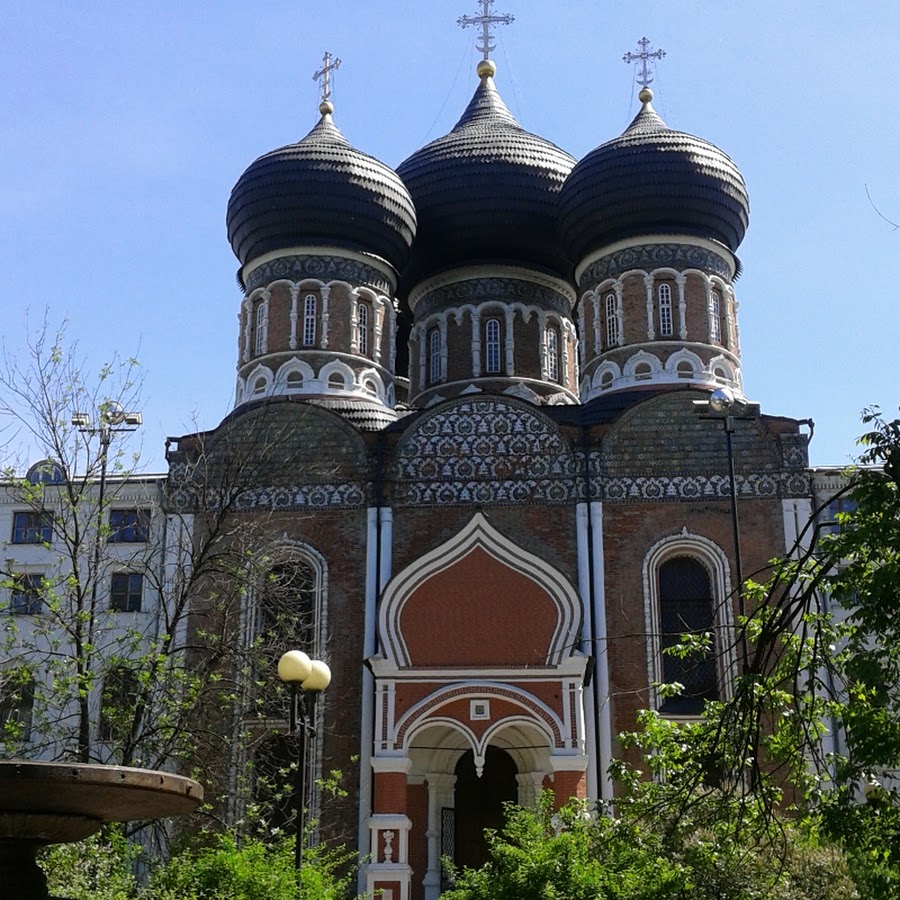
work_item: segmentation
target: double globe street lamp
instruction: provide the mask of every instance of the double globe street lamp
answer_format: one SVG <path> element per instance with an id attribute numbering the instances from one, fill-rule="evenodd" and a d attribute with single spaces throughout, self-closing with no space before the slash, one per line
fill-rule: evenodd
<path id="1" fill-rule="evenodd" d="M 279 678 L 290 687 L 289 733 L 297 738 L 297 755 L 294 792 L 296 829 L 295 842 L 295 866 L 299 875 L 302 868 L 305 835 L 304 802 L 306 791 L 306 754 L 309 732 L 315 728 L 315 705 L 317 696 L 329 686 L 331 679 L 330 668 L 323 661 L 311 659 L 306 653 L 292 649 L 281 656 L 277 669 Z"/>

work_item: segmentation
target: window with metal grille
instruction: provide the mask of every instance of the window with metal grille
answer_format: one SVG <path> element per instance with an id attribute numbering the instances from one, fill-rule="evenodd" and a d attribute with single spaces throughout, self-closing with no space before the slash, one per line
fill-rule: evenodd
<path id="1" fill-rule="evenodd" d="M 123 741 L 127 739 L 131 730 L 133 710 L 137 704 L 139 693 L 139 686 L 136 672 L 126 666 L 119 665 L 110 670 L 104 679 L 101 692 L 101 706 L 99 728 L 99 738 L 103 741 Z"/>
<path id="2" fill-rule="evenodd" d="M 306 346 L 311 346 L 315 344 L 316 338 L 317 299 L 315 294 L 307 294 L 304 299 L 303 334 L 303 344 Z"/>
<path id="3" fill-rule="evenodd" d="M 485 370 L 489 373 L 499 373 L 501 369 L 501 327 L 499 319 L 488 319 L 485 325 Z"/>
<path id="4" fill-rule="evenodd" d="M 435 328 L 429 334 L 429 383 L 434 384 L 440 381 L 441 371 L 441 338 L 439 329 Z"/>
<path id="5" fill-rule="evenodd" d="M 607 349 L 614 347 L 618 341 L 619 334 L 617 314 L 617 303 L 615 293 L 608 293 L 605 298 L 606 339 L 606 345 Z"/>
<path id="6" fill-rule="evenodd" d="M 109 532 L 108 541 L 112 543 L 128 543 L 147 542 L 149 534 L 150 511 L 146 509 L 111 509 L 109 515 Z"/>
<path id="7" fill-rule="evenodd" d="M 9 610 L 11 614 L 20 615 L 32 615 L 41 613 L 43 605 L 42 589 L 44 574 L 28 573 L 17 576 L 10 593 L 10 605 Z"/>
<path id="8" fill-rule="evenodd" d="M 260 302 L 256 310 L 256 332 L 255 351 L 257 355 L 265 353 L 267 340 L 266 313 L 265 302 Z"/>
<path id="9" fill-rule="evenodd" d="M 360 301 L 357 305 L 357 323 L 358 345 L 358 352 L 362 355 L 368 355 L 368 305 Z"/>
<path id="10" fill-rule="evenodd" d="M 0 741 L 12 741 L 19 742 L 29 740 L 31 733 L 35 695 L 35 681 L 28 669 L 13 669 L 0 672 Z"/>
<path id="11" fill-rule="evenodd" d="M 668 284 L 661 284 L 658 288 L 659 327 L 661 336 L 671 336 L 673 331 L 672 300 L 671 289 Z"/>
<path id="12" fill-rule="evenodd" d="M 547 358 L 547 366 L 548 376 L 550 380 L 555 381 L 559 380 L 559 355 L 558 336 L 556 330 L 552 326 L 547 328 L 545 334 Z"/>
<path id="13" fill-rule="evenodd" d="M 720 294 L 716 291 L 712 291 L 710 301 L 710 337 L 712 341 L 720 343 L 722 338 L 721 319 L 721 305 Z"/>
<path id="14" fill-rule="evenodd" d="M 143 585 L 143 575 L 139 573 L 128 572 L 112 573 L 111 579 L 110 600 L 110 606 L 113 611 L 120 612 L 141 612 Z"/>
<path id="15" fill-rule="evenodd" d="M 717 699 L 719 694 L 714 642 L 707 653 L 679 657 L 663 651 L 680 643 L 683 635 L 714 634 L 715 612 L 710 575 L 706 569 L 696 558 L 679 556 L 665 561 L 658 569 L 660 643 L 663 683 L 681 683 L 684 689 L 678 697 L 665 698 L 660 707 L 660 712 L 677 715 L 695 715 L 701 713 L 705 701 Z"/>
<path id="16" fill-rule="evenodd" d="M 23 511 L 14 513 L 12 539 L 12 544 L 35 544 L 50 543 L 53 536 L 53 517 L 51 513 L 43 511 Z"/>

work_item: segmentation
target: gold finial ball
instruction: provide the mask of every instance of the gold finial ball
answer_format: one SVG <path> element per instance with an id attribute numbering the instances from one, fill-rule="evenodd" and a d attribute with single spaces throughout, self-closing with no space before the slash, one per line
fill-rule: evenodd
<path id="1" fill-rule="evenodd" d="M 331 115 L 334 111 L 334 106 L 329 100 L 325 100 L 320 103 L 319 110 L 321 115 Z"/>
<path id="2" fill-rule="evenodd" d="M 495 63 L 489 59 L 483 59 L 478 63 L 477 70 L 478 76 L 483 79 L 488 77 L 492 77 L 496 74 L 497 68 Z"/>
<path id="3" fill-rule="evenodd" d="M 641 102 L 646 104 L 651 102 L 654 96 L 653 92 L 650 88 L 645 86 L 639 93 L 639 98 Z"/>

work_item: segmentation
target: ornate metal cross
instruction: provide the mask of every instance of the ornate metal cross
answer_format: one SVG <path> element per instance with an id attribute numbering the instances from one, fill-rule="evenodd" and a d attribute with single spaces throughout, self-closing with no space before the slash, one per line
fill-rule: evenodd
<path id="1" fill-rule="evenodd" d="M 494 0 L 479 0 L 481 7 L 481 15 L 475 16 L 462 15 L 457 21 L 460 27 L 465 28 L 470 25 L 480 26 L 482 30 L 481 43 L 476 43 L 476 47 L 483 55 L 483 59 L 487 60 L 491 51 L 495 49 L 496 45 L 492 43 L 492 27 L 501 24 L 510 24 L 515 21 L 514 16 L 509 14 L 492 14 L 491 10 Z"/>
<path id="2" fill-rule="evenodd" d="M 338 58 L 332 59 L 330 53 L 326 51 L 323 57 L 323 65 L 313 76 L 313 80 L 318 81 L 322 80 L 322 93 L 321 102 L 325 102 L 329 100 L 332 92 L 331 73 L 339 68 L 342 60 Z"/>
<path id="3" fill-rule="evenodd" d="M 652 59 L 661 59 L 665 57 L 666 53 L 662 48 L 654 51 L 648 51 L 651 42 L 645 36 L 637 42 L 640 48 L 640 52 L 636 53 L 627 52 L 623 57 L 623 61 L 628 64 L 639 61 L 641 62 L 641 68 L 640 75 L 636 80 L 642 87 L 646 87 L 654 80 L 649 74 L 648 65 L 648 61 Z"/>

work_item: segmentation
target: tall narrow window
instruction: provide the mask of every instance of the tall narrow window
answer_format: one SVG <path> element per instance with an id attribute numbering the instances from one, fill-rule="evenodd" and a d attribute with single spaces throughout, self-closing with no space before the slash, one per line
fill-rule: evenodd
<path id="1" fill-rule="evenodd" d="M 614 347 L 618 342 L 619 332 L 617 314 L 617 303 L 615 293 L 608 293 L 605 298 L 606 338 L 606 345 L 607 349 Z"/>
<path id="2" fill-rule="evenodd" d="M 0 745 L 7 741 L 22 742 L 29 740 L 31 731 L 35 696 L 35 684 L 33 676 L 26 668 L 0 671 Z"/>
<path id="3" fill-rule="evenodd" d="M 304 301 L 303 334 L 303 344 L 306 346 L 311 346 L 315 344 L 316 338 L 317 300 L 315 294 L 306 294 Z"/>
<path id="4" fill-rule="evenodd" d="M 28 573 L 18 575 L 10 592 L 10 605 L 9 610 L 11 614 L 20 615 L 33 615 L 42 613 L 43 601 L 42 593 L 44 574 Z"/>
<path id="5" fill-rule="evenodd" d="M 545 336 L 547 359 L 547 371 L 549 380 L 555 381 L 559 381 L 559 351 L 557 331 L 551 326 L 546 329 Z"/>
<path id="6" fill-rule="evenodd" d="M 715 607 L 709 572 L 701 562 L 691 556 L 676 556 L 662 563 L 658 570 L 659 620 L 662 682 L 683 684 L 681 695 L 664 699 L 660 707 L 661 712 L 676 715 L 696 715 L 702 712 L 704 701 L 717 699 L 719 695 L 714 641 L 705 654 L 693 654 L 683 657 L 672 655 L 663 651 L 680 643 L 683 635 L 715 634 Z"/>
<path id="7" fill-rule="evenodd" d="M 255 351 L 258 356 L 266 352 L 267 337 L 266 318 L 266 304 L 262 300 L 258 305 L 256 311 L 256 332 Z"/>
<path id="8" fill-rule="evenodd" d="M 489 373 L 499 373 L 501 369 L 501 327 L 499 319 L 488 319 L 485 325 L 485 370 Z"/>
<path id="9" fill-rule="evenodd" d="M 143 577 L 141 573 L 126 572 L 112 573 L 110 592 L 110 606 L 113 611 L 120 612 L 141 612 L 143 586 Z"/>
<path id="10" fill-rule="evenodd" d="M 368 305 L 360 301 L 357 305 L 357 322 L 358 352 L 362 355 L 368 355 Z"/>
<path id="11" fill-rule="evenodd" d="M 713 342 L 721 343 L 721 305 L 720 294 L 716 291 L 712 291 L 710 301 L 710 337 Z"/>
<path id="12" fill-rule="evenodd" d="M 669 284 L 661 284 L 658 288 L 658 302 L 659 330 L 661 336 L 671 336 L 673 332 L 672 299 L 671 290 Z"/>
<path id="13" fill-rule="evenodd" d="M 441 372 L 441 338 L 439 328 L 433 328 L 429 334 L 429 383 L 434 384 L 440 382 Z"/>

